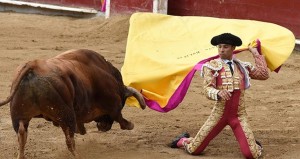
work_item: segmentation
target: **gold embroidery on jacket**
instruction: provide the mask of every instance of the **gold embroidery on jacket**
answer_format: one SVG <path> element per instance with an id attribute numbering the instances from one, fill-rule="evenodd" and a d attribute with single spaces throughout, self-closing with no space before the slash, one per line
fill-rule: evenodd
<path id="1" fill-rule="evenodd" d="M 221 72 L 221 76 L 220 76 L 222 80 L 222 86 L 220 86 L 217 88 L 224 90 L 228 90 L 229 92 L 233 92 L 233 90 L 241 89 L 240 88 L 240 81 L 241 79 L 240 74 L 237 67 L 239 66 L 235 65 L 235 67 L 233 75 L 231 73 L 230 69 L 228 65 L 224 63 L 222 63 L 224 68 L 224 72 Z"/>

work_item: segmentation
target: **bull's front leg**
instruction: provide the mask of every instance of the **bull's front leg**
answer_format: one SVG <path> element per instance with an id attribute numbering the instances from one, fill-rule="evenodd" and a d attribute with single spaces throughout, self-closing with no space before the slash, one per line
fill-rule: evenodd
<path id="1" fill-rule="evenodd" d="M 105 132 L 110 130 L 114 121 L 109 115 L 104 115 L 100 117 L 95 120 L 97 123 L 97 127 L 99 131 L 101 131 Z"/>
<path id="2" fill-rule="evenodd" d="M 116 121 L 120 124 L 121 129 L 126 130 L 132 130 L 134 128 L 134 124 L 131 122 L 123 118 L 122 114 L 120 112 L 120 114 L 117 119 Z"/>
<path id="3" fill-rule="evenodd" d="M 81 123 L 77 121 L 76 133 L 78 133 L 82 135 L 86 134 L 86 130 L 83 123 Z"/>

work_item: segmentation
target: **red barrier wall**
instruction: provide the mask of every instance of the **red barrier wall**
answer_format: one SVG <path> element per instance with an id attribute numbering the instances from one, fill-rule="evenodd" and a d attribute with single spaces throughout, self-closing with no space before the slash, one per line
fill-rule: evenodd
<path id="1" fill-rule="evenodd" d="M 102 3 L 100 3 L 104 0 L 22 0 L 20 1 L 30 2 L 39 3 L 48 4 L 64 6 L 71 7 L 81 7 L 92 8 L 96 10 L 101 10 Z"/>
<path id="2" fill-rule="evenodd" d="M 207 16 L 224 18 L 247 19 L 263 21 L 278 24 L 285 27 L 289 29 L 294 33 L 297 38 L 300 38 L 300 0 L 168 0 L 168 14 L 172 15 L 189 16 Z"/>
<path id="3" fill-rule="evenodd" d="M 300 38 L 300 0 L 168 0 L 168 14 L 172 15 L 187 16 L 207 16 L 224 18 L 247 19 L 256 20 L 274 23 L 285 27 L 289 29 L 294 33 L 297 38 Z M 111 0 L 110 8 L 111 14 L 131 14 L 135 12 L 152 12 L 153 4 L 153 0 Z M 66 6 L 75 7 L 82 7 L 93 8 L 97 10 L 101 10 L 103 0 L 23 0 L 21 1 L 33 2 Z"/>

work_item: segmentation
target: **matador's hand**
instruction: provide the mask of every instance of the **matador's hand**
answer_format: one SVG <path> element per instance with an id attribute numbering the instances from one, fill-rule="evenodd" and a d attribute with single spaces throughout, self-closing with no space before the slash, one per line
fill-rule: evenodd
<path id="1" fill-rule="evenodd" d="M 229 100 L 231 96 L 231 93 L 229 91 L 225 90 L 222 90 L 218 92 L 218 96 L 222 98 L 224 100 Z"/>
<path id="2" fill-rule="evenodd" d="M 248 48 L 249 51 L 254 55 L 259 55 L 259 53 L 257 49 L 258 48 L 255 48 L 249 45 Z"/>

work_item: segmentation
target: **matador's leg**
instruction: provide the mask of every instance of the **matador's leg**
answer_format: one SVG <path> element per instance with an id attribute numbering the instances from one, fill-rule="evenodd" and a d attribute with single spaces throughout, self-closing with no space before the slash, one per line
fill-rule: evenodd
<path id="1" fill-rule="evenodd" d="M 209 117 L 202 127 L 201 128 L 195 137 L 190 140 L 190 143 L 184 143 L 184 147 L 188 153 L 195 155 L 200 154 L 206 147 L 213 138 L 218 135 L 227 124 L 226 118 L 222 117 L 224 108 L 224 104 L 223 102 L 221 103 L 217 103 L 212 111 L 211 115 Z"/>
<path id="2" fill-rule="evenodd" d="M 233 120 L 230 125 L 233 130 L 235 136 L 239 144 L 241 151 L 245 157 L 246 158 L 258 158 L 261 154 L 261 147 L 258 145 L 257 145 L 252 131 L 251 130 L 250 126 L 247 121 L 247 118 L 243 116 L 236 118 L 234 121 Z M 233 121 L 234 123 L 233 125 L 232 123 Z"/>

